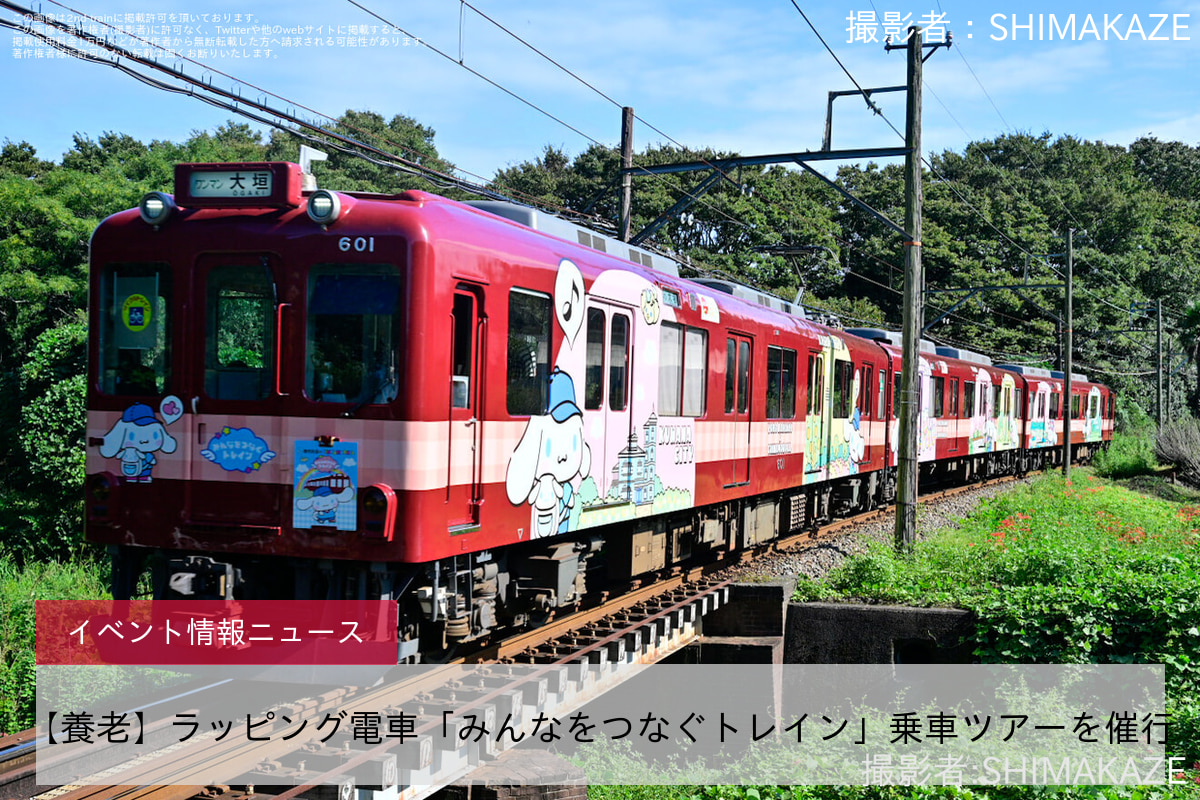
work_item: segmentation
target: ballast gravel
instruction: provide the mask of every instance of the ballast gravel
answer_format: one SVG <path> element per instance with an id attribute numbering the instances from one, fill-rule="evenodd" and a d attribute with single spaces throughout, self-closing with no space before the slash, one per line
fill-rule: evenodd
<path id="1" fill-rule="evenodd" d="M 848 557 L 866 551 L 873 542 L 891 543 L 894 539 L 895 513 L 890 512 L 884 516 L 849 526 L 828 539 L 805 549 L 767 554 L 750 563 L 729 568 L 721 576 L 745 580 L 757 580 L 804 575 L 810 578 L 819 578 L 841 565 Z M 1015 481 L 983 485 L 972 490 L 922 502 L 918 510 L 917 539 L 923 539 L 945 528 L 952 527 L 975 510 L 981 502 L 1029 483 L 1029 478 Z"/>

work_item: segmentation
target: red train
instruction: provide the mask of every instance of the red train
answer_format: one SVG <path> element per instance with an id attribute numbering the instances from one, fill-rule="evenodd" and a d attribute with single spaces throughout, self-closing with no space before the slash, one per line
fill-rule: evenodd
<path id="1" fill-rule="evenodd" d="M 894 407 L 900 358 L 894 333 L 832 329 L 807 320 L 798 307 L 732 282 L 683 280 L 670 260 L 530 209 L 501 203 L 464 204 L 416 191 L 393 196 L 308 190 L 297 164 L 180 164 L 173 196 L 152 192 L 137 208 L 106 219 L 92 237 L 87 509 L 88 539 L 113 546 L 115 596 L 144 592 L 147 573 L 157 598 L 398 598 L 403 658 L 537 620 L 599 588 L 814 525 L 823 519 L 893 500 L 897 430 Z M 959 479 L 1031 469 L 1061 458 L 1062 375 L 994 366 L 980 355 L 923 347 L 920 449 L 924 479 Z M 1069 405 L 1072 441 L 1084 457 L 1112 437 L 1113 394 L 1079 378 Z"/>

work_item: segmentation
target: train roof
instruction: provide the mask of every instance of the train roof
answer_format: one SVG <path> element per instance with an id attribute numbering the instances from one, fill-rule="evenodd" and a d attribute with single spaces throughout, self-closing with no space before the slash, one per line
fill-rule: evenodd
<path id="1" fill-rule="evenodd" d="M 845 332 L 851 335 L 870 340 L 879 341 L 897 348 L 902 348 L 903 344 L 902 332 L 870 328 L 848 328 Z M 922 338 L 920 342 L 920 352 L 926 354 L 936 354 L 936 346 L 932 341 Z"/>
<path id="2" fill-rule="evenodd" d="M 622 258 L 676 278 L 680 277 L 678 263 L 667 257 L 650 251 L 531 207 L 503 201 L 486 200 L 482 201 L 467 201 L 466 205 L 482 210 L 544 233 Z"/>

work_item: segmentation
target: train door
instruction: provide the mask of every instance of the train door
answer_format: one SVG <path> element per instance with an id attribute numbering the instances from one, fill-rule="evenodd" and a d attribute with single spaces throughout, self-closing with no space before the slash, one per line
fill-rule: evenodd
<path id="1" fill-rule="evenodd" d="M 727 338 L 726 379 L 726 392 L 725 411 L 732 421 L 730 428 L 730 452 L 732 459 L 732 470 L 728 486 L 744 485 L 749 482 L 749 468 L 751 427 L 752 343 L 751 338 L 738 334 L 729 334 Z"/>
<path id="2" fill-rule="evenodd" d="M 824 351 L 814 350 L 808 354 L 807 371 L 807 391 L 805 433 L 805 483 L 820 479 L 820 474 L 829 463 L 829 425 L 826 418 L 826 394 L 825 371 L 826 357 Z"/>
<path id="3" fill-rule="evenodd" d="M 285 307 L 280 303 L 273 256 L 262 254 L 202 256 L 196 266 L 188 329 L 204 335 L 184 360 L 189 366 L 189 383 L 187 445 L 183 448 L 187 472 L 184 521 L 204 525 L 237 525 L 244 529 L 277 529 L 281 522 L 283 468 L 288 452 L 281 438 L 282 402 L 278 324 Z"/>
<path id="4" fill-rule="evenodd" d="M 483 312 L 483 288 L 475 284 L 459 283 L 456 287 L 449 321 L 452 333 L 450 362 L 449 409 L 449 453 L 447 483 L 447 503 L 451 506 L 448 520 L 453 528 L 478 525 L 482 494 L 482 453 L 484 438 L 484 351 L 486 318 Z"/>
<path id="5" fill-rule="evenodd" d="M 632 373 L 632 314 L 626 308 L 590 299 L 586 317 L 586 359 L 583 401 L 585 418 L 592 421 L 598 416 L 602 421 L 600 438 L 588 437 L 599 445 L 593 452 L 593 474 L 601 477 L 598 488 L 602 496 L 639 504 L 651 501 L 653 493 L 653 475 L 645 475 L 636 456 L 646 448 L 644 442 L 639 445 L 633 431 L 630 406 L 630 377 Z"/>
<path id="6" fill-rule="evenodd" d="M 862 443 L 862 453 L 859 459 L 860 464 L 868 464 L 871 459 L 871 441 L 870 437 L 871 427 L 870 422 L 873 418 L 874 412 L 872 400 L 874 392 L 874 365 L 869 362 L 863 362 L 860 367 L 859 384 L 859 391 L 856 403 L 859 418 L 853 421 L 858 437 Z"/>

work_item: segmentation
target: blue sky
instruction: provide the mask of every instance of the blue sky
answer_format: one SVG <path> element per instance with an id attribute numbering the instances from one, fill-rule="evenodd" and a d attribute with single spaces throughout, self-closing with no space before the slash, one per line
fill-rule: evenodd
<path id="1" fill-rule="evenodd" d="M 853 86 L 789 0 L 746 2 L 614 0 L 599 5 L 528 0 L 470 0 L 475 6 L 616 101 L 617 106 L 537 55 L 455 0 L 362 0 L 362 5 L 452 57 L 448 59 L 397 34 L 382 35 L 383 23 L 348 2 L 304 2 L 269 0 L 73 0 L 70 7 L 129 28 L 146 24 L 148 37 L 180 39 L 174 50 L 208 50 L 198 61 L 333 117 L 350 108 L 406 114 L 435 129 L 439 152 L 478 180 L 539 154 L 548 143 L 576 155 L 594 140 L 616 147 L 620 131 L 620 105 L 629 105 L 658 132 L 638 123 L 634 147 L 665 141 L 755 154 L 820 148 L 827 92 Z M 863 87 L 903 84 L 905 54 L 884 52 L 881 42 L 885 21 L 930 19 L 954 32 L 954 49 L 937 51 L 926 63 L 925 151 L 952 149 L 1008 131 L 1066 134 L 1124 145 L 1143 135 L 1200 144 L 1200 95 L 1195 78 L 1200 61 L 1200 0 L 1032 3 L 1020 0 L 961 3 L 950 0 L 796 0 Z M 8 29 L 0 29 L 0 139 L 31 142 L 42 157 L 58 159 L 78 132 L 93 138 L 107 130 L 143 139 L 184 139 L 195 129 L 211 129 L 231 116 L 194 99 L 165 94 L 108 67 L 53 57 Z M 834 147 L 897 146 L 897 135 L 853 97 L 836 101 Z M 221 26 L 270 25 L 268 48 L 217 43 Z M 366 47 L 294 45 L 291 30 L 328 37 L 365 25 Z M 577 133 L 512 98 L 454 63 L 461 57 L 464 63 L 569 124 Z M 889 120 L 903 130 L 903 95 L 878 98 Z M 852 16 L 861 38 L 878 40 L 849 42 Z M 71 16 L 47 1 L 40 11 Z M 193 32 L 163 29 L 174 24 L 192 24 Z M 172 18 L 138 21 L 138 15 L 177 15 Z M 231 86 L 229 79 L 212 74 L 214 84 Z M 232 50 L 247 52 L 248 58 L 220 54 Z"/>

